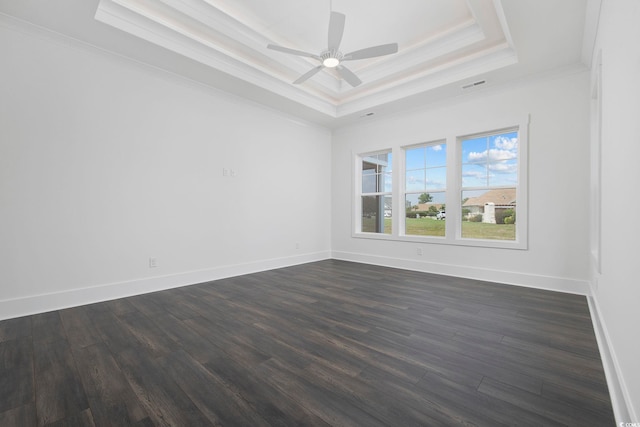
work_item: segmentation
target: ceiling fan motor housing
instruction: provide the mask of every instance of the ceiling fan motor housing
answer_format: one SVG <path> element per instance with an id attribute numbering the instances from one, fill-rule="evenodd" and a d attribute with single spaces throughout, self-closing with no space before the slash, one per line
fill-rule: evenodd
<path id="1" fill-rule="evenodd" d="M 331 68 L 337 66 L 342 60 L 344 56 L 340 51 L 336 50 L 326 50 L 321 53 L 320 56 L 323 64 L 327 67 Z"/>

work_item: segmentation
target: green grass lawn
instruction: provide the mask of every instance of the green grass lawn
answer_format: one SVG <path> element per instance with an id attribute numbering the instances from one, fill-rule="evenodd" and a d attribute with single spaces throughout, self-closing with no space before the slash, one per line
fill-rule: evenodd
<path id="1" fill-rule="evenodd" d="M 405 234 L 410 235 L 442 236 L 445 236 L 445 227 L 446 221 L 442 220 L 437 220 L 429 218 L 406 218 L 406 230 Z"/>
<path id="2" fill-rule="evenodd" d="M 462 238 L 486 239 L 503 240 L 515 240 L 515 224 L 490 224 L 478 222 L 470 222 L 464 221 L 462 224 Z M 427 218 L 406 218 L 406 235 L 441 236 L 445 236 L 445 227 L 446 221 Z M 362 224 L 364 232 L 375 232 L 375 221 L 372 217 L 368 219 L 364 218 Z M 384 234 L 391 234 L 391 230 L 392 222 L 391 218 L 385 218 L 384 222 L 385 226 Z"/>
<path id="3" fill-rule="evenodd" d="M 370 218 L 362 218 L 362 232 L 376 232 L 375 225 L 376 227 L 376 217 Z M 384 234 L 391 234 L 392 230 L 392 222 L 391 218 L 384 218 Z"/>
<path id="4" fill-rule="evenodd" d="M 506 240 L 515 240 L 515 224 L 492 224 L 477 222 L 466 222 L 462 222 L 462 237 L 465 238 L 487 239 Z"/>
<path id="5" fill-rule="evenodd" d="M 506 240 L 515 240 L 515 224 L 494 224 L 470 222 L 464 221 L 462 224 L 462 238 Z M 445 236 L 445 227 L 446 221 L 438 220 L 427 218 L 406 218 L 406 235 Z"/>

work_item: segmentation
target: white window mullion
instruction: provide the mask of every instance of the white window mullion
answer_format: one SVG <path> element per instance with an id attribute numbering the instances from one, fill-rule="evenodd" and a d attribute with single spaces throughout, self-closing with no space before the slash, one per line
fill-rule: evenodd
<path id="1" fill-rule="evenodd" d="M 456 137 L 447 137 L 447 144 L 448 148 L 447 157 L 447 164 L 451 166 L 448 167 L 447 174 L 448 189 L 446 197 L 446 210 L 447 214 L 446 229 L 446 239 L 452 242 L 459 238 L 460 234 L 460 211 L 461 213 L 460 186 L 461 166 L 458 153 L 459 148 Z"/>
<path id="2" fill-rule="evenodd" d="M 404 201 L 402 196 L 404 192 L 404 185 L 405 163 L 401 148 L 396 146 L 393 150 L 393 181 L 393 203 L 394 207 L 393 212 L 392 231 L 392 235 L 396 237 L 402 234 L 401 230 L 404 230 L 405 226 L 405 210 Z"/>

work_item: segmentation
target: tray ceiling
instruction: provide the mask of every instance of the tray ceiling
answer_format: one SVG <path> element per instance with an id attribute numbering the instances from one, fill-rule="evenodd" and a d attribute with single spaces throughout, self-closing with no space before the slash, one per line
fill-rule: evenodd
<path id="1" fill-rule="evenodd" d="M 193 81 L 240 96 L 327 126 L 334 127 L 369 115 L 395 111 L 455 96 L 483 87 L 489 87 L 550 71 L 578 66 L 585 69 L 585 18 L 588 0 L 403 0 L 392 2 L 385 0 L 156 0 L 59 0 L 55 2 L 0 0 L 0 22 L 15 18 L 85 43 L 183 76 Z M 330 10 L 346 14 L 346 20 L 341 52 L 348 52 L 376 45 L 398 42 L 399 53 L 378 58 L 348 62 L 348 66 L 364 83 L 354 88 L 344 82 L 333 70 L 325 69 L 299 86 L 291 83 L 318 64 L 316 60 L 267 49 L 269 43 L 318 54 L 326 48 Z"/>
<path id="2" fill-rule="evenodd" d="M 349 62 L 348 67 L 365 82 L 355 89 L 339 78 L 335 71 L 326 69 L 301 85 L 291 85 L 296 78 L 319 64 L 313 59 L 286 54 L 266 49 L 267 44 L 272 43 L 317 54 L 326 49 L 330 2 L 289 0 L 266 2 L 258 0 L 238 0 L 231 2 L 216 0 L 101 0 L 95 16 L 98 20 L 173 51 L 334 117 L 346 115 L 487 71 L 503 67 L 517 62 L 517 55 L 499 2 L 483 0 L 409 1 L 405 2 L 343 0 L 333 2 L 333 9 L 347 15 L 341 51 L 347 52 L 375 45 L 395 42 L 399 43 L 399 53 L 385 57 Z"/>

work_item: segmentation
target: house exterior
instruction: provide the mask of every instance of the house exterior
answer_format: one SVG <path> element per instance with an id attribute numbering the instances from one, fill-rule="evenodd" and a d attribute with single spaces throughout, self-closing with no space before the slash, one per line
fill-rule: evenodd
<path id="1" fill-rule="evenodd" d="M 463 209 L 468 209 L 467 217 L 470 218 L 479 214 L 483 214 L 483 222 L 495 223 L 495 215 L 507 209 L 516 209 L 516 188 L 501 188 L 489 190 L 479 196 L 467 199 L 462 205 Z M 493 215 L 490 214 L 489 209 Z"/>
<path id="2" fill-rule="evenodd" d="M 426 203 L 422 204 L 417 204 L 418 208 L 412 210 L 421 211 L 429 211 L 429 209 L 434 205 L 438 212 L 439 211 L 443 210 L 443 204 L 441 203 Z"/>

